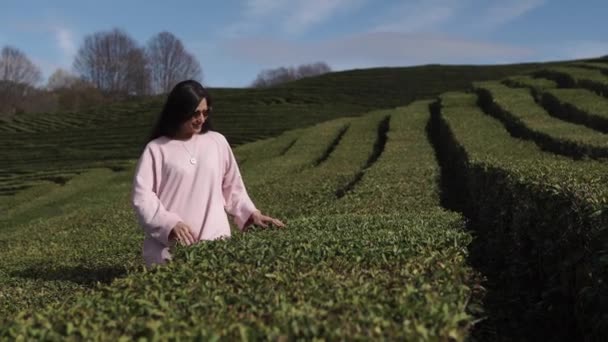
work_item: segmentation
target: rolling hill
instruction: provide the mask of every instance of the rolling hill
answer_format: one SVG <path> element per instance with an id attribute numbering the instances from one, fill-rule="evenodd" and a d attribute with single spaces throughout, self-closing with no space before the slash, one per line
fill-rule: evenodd
<path id="1" fill-rule="evenodd" d="M 473 81 L 498 79 L 509 75 L 540 70 L 544 64 L 535 63 L 500 66 L 440 66 L 436 65 L 402 68 L 383 68 L 339 72 L 302 80 L 270 89 L 210 89 L 216 103 L 212 119 L 216 129 L 225 135 L 233 146 L 277 135 L 287 130 L 304 127 L 335 118 L 347 116 L 358 116 L 370 110 L 391 108 L 407 104 L 416 99 L 429 98 L 445 91 L 470 89 Z M 42 182 L 64 183 L 72 177 L 90 168 L 105 167 L 115 170 L 124 169 L 132 159 L 137 158 L 162 106 L 164 97 L 151 97 L 124 102 L 79 112 L 27 113 L 0 120 L 0 141 L 4 147 L 0 154 L 0 196 L 8 195 Z"/>
<path id="2" fill-rule="evenodd" d="M 608 77 L 601 63 L 576 61 L 567 63 L 504 66 L 484 72 L 471 67 L 439 67 L 365 70 L 337 73 L 265 90 L 214 89 L 215 99 L 235 106 L 234 112 L 217 110 L 217 128 L 222 127 L 221 115 L 241 123 L 253 132 L 234 148 L 248 191 L 259 208 L 288 222 L 287 230 L 258 229 L 223 240 L 175 248 L 175 261 L 161 268 L 143 269 L 140 252 L 143 236 L 128 201 L 134 164 L 125 145 L 105 162 L 83 160 L 78 175 L 67 176 L 65 185 L 46 182 L 1 198 L 4 216 L 0 236 L 0 338 L 50 339 L 261 339 L 288 340 L 297 339 L 508 340 L 512 339 L 599 340 L 608 333 L 606 319 L 608 227 L 608 137 L 605 128 Z M 263 111 L 270 113 L 300 113 L 266 131 Z M 454 75 L 452 90 L 430 75 L 425 84 L 412 70 Z M 147 107 L 141 102 L 116 105 L 127 113 L 156 107 L 150 98 Z M 27 140 L 14 141 L 12 156 L 28 156 Z M 83 142 L 90 127 L 82 127 L 81 135 L 63 136 L 64 141 Z M 30 174 L 40 173 L 44 164 L 43 149 Z M 107 130 L 107 138 L 135 131 Z M 420 93 L 411 94 L 416 82 Z"/>

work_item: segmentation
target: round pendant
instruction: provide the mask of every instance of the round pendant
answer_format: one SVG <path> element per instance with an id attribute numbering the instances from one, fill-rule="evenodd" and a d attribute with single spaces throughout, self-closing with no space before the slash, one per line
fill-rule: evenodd
<path id="1" fill-rule="evenodd" d="M 195 165 L 197 162 L 195 158 L 191 158 L 190 161 L 191 164 Z"/>

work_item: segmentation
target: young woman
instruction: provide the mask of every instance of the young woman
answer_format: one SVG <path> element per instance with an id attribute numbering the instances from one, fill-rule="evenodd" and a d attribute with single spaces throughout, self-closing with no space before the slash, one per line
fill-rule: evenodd
<path id="1" fill-rule="evenodd" d="M 171 259 L 169 246 L 174 241 L 183 245 L 190 245 L 202 240 L 210 240 L 230 236 L 230 228 L 226 212 L 233 216 L 238 228 L 243 231 L 251 224 L 267 227 L 269 223 L 279 227 L 286 226 L 279 220 L 262 214 L 248 196 L 232 151 L 229 144 L 223 135 L 210 129 L 209 117 L 212 107 L 212 101 L 206 89 L 196 81 L 188 80 L 177 84 L 169 94 L 152 135 L 139 159 L 136 169 L 131 197 L 134 210 L 145 233 L 143 256 L 147 265 L 162 264 Z"/>

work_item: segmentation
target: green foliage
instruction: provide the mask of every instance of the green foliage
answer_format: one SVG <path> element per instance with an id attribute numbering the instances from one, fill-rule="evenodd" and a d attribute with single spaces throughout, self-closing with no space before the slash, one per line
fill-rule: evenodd
<path id="1" fill-rule="evenodd" d="M 333 205 L 338 196 L 338 192 L 345 191 L 356 178 L 374 152 L 374 144 L 378 137 L 378 127 L 388 116 L 388 112 L 380 111 L 351 120 L 346 127 L 342 121 L 326 127 L 331 131 L 319 131 L 316 139 L 309 134 L 309 138 L 305 139 L 306 133 L 302 134 L 300 148 L 295 145 L 290 151 L 283 156 L 265 162 L 263 166 L 251 167 L 251 172 L 244 171 L 244 177 L 253 200 L 265 204 L 273 214 L 283 217 L 295 217 L 334 212 Z M 328 150 L 332 150 L 330 154 L 326 155 Z M 339 135 L 339 141 L 334 140 Z M 316 151 L 317 155 L 309 153 Z"/>
<path id="2" fill-rule="evenodd" d="M 246 180 L 249 187 L 262 183 L 268 183 L 293 174 L 301 170 L 315 166 L 337 143 L 348 127 L 351 119 L 345 118 L 329 121 L 300 131 L 297 137 L 293 137 L 292 130 L 286 133 L 264 145 L 259 145 L 248 149 L 250 162 L 243 171 L 243 176 Z M 242 155 L 242 149 L 236 148 L 235 154 Z M 279 148 L 270 148 L 270 143 Z M 249 147 L 249 143 L 243 147 Z"/>
<path id="3" fill-rule="evenodd" d="M 278 135 L 288 130 L 306 127 L 325 121 L 346 116 L 358 116 L 374 109 L 387 109 L 407 104 L 413 100 L 434 96 L 446 90 L 469 88 L 472 80 L 494 79 L 517 73 L 537 70 L 548 64 L 517 64 L 501 66 L 428 66 L 401 68 L 381 68 L 340 72 L 305 79 L 277 87 L 262 89 L 230 89 L 218 88 L 209 90 L 214 100 L 214 111 L 212 119 L 215 129 L 224 134 L 233 146 Z M 0 141 L 4 147 L 0 154 L 0 195 L 10 195 L 36 184 L 40 180 L 56 181 L 46 173 L 61 172 L 67 179 L 87 168 L 106 167 L 114 168 L 123 161 L 138 158 L 163 104 L 164 96 L 155 96 L 95 107 L 86 110 L 49 113 L 21 113 L 17 115 L 0 117 Z"/>
<path id="4" fill-rule="evenodd" d="M 362 213 L 366 214 L 400 212 L 420 212 L 440 205 L 438 180 L 439 176 L 439 167 L 435 159 L 433 148 L 426 136 L 426 127 L 430 117 L 429 108 L 430 101 L 418 101 L 406 107 L 400 107 L 391 112 L 390 123 L 386 145 L 377 162 L 363 172 L 361 181 L 357 183 L 353 191 L 348 193 L 335 204 L 334 209 L 341 213 Z"/>
<path id="5" fill-rule="evenodd" d="M 71 182 L 60 190 L 80 195 L 78 202 L 69 202 L 87 209 L 81 213 L 68 211 L 43 222 L 36 237 L 28 234 L 32 225 L 0 236 L 17 247 L 1 256 L 10 261 L 0 266 L 3 294 L 13 299 L 1 308 L 7 315 L 0 329 L 1 338 L 64 340 L 69 339 L 187 339 L 198 338 L 295 339 L 299 338 L 358 339 L 464 340 L 478 311 L 477 276 L 466 263 L 467 249 L 472 237 L 464 231 L 461 215 L 440 209 L 435 180 L 438 168 L 424 131 L 429 117 L 428 102 L 419 102 L 405 108 L 373 112 L 362 117 L 336 120 L 235 149 L 236 155 L 246 159 L 243 170 L 248 190 L 258 206 L 288 221 L 286 230 L 258 230 L 235 235 L 230 239 L 201 243 L 189 248 L 174 246 L 174 260 L 165 266 L 138 270 L 140 234 L 127 204 L 119 200 L 129 187 L 127 173 L 108 174 L 106 182 L 86 182 L 99 175 L 82 175 L 82 182 Z M 336 192 L 352 182 L 363 169 L 365 173 L 360 182 L 338 200 Z M 409 173 L 399 171 L 399 155 L 417 163 L 408 166 Z M 398 189 L 390 178 L 381 178 L 386 170 L 404 182 Z M 368 192 L 374 185 L 387 196 L 377 197 Z M 402 212 L 401 203 L 420 203 Z M 365 202 L 383 212 L 363 209 Z M 48 198 L 58 198 L 60 189 L 52 191 Z M 89 192 L 77 184 L 96 186 Z M 424 177 L 421 187 L 409 186 Z M 385 145 L 377 143 L 385 135 L 389 137 Z M 40 200 L 30 206 L 43 206 L 47 200 Z"/>
<path id="6" fill-rule="evenodd" d="M 557 153 L 567 155 L 577 158 L 589 157 L 594 158 L 608 158 L 608 135 L 596 131 L 587 127 L 563 121 L 550 115 L 547 111 L 535 102 L 529 91 L 523 89 L 509 88 L 497 82 L 482 82 L 474 84 L 479 96 L 480 106 L 487 112 L 503 121 L 511 133 L 516 136 L 534 140 L 541 148 Z"/>
<path id="7" fill-rule="evenodd" d="M 589 127 L 604 133 L 608 133 L 608 99 L 597 95 L 590 91 L 582 89 L 552 89 L 545 92 L 541 97 L 542 105 L 555 116 L 571 122 L 582 124 Z"/>
<path id="8" fill-rule="evenodd" d="M 267 89 L 213 89 L 216 128 L 231 140 L 250 196 L 262 211 L 287 222 L 287 230 L 258 229 L 226 239 L 173 248 L 174 260 L 165 266 L 144 269 L 141 256 L 142 237 L 128 200 L 134 163 L 163 99 L 159 97 L 95 109 L 90 112 L 18 116 L 0 119 L 4 152 L 0 153 L 0 195 L 0 212 L 0 270 L 0 339 L 34 340 L 301 339 L 465 340 L 481 313 L 480 277 L 468 263 L 470 248 L 491 267 L 483 270 L 506 287 L 508 319 L 519 318 L 529 329 L 560 339 L 600 339 L 607 334 L 608 235 L 608 164 L 592 160 L 578 160 L 550 153 L 539 148 L 577 157 L 598 156 L 589 150 L 607 148 L 604 134 L 551 117 L 536 101 L 550 95 L 568 108 L 569 121 L 588 121 L 595 129 L 605 110 L 602 98 L 580 88 L 593 88 L 602 82 L 590 64 L 584 69 L 532 64 L 490 67 L 425 66 L 412 68 L 384 68 L 333 73 Z M 395 107 L 451 89 L 469 89 L 473 80 L 496 79 L 512 76 L 500 82 L 476 83 L 479 95 L 453 92 L 440 95 L 440 102 L 416 101 L 405 107 Z M 542 69 L 547 79 L 512 75 Z M 556 74 L 571 78 L 568 84 L 556 79 Z M 463 229 L 466 221 L 474 230 L 472 234 Z M 557 117 L 557 108 L 543 103 Z M 466 218 L 441 206 L 462 212 Z M 485 114 L 479 106 L 501 120 Z"/>
<path id="9" fill-rule="evenodd" d="M 534 73 L 538 76 L 554 80 L 560 88 L 572 88 L 574 87 L 585 88 L 595 92 L 603 96 L 608 97 L 608 78 L 601 70 L 584 68 L 580 68 L 572 66 L 555 66 Z"/>
<path id="10" fill-rule="evenodd" d="M 535 78 L 529 75 L 516 75 L 503 79 L 502 83 L 510 87 L 519 88 L 528 88 L 537 103 L 542 92 L 546 90 L 551 89 L 557 88 L 557 82 L 548 79 L 542 78 Z"/>
<path id="11" fill-rule="evenodd" d="M 471 316 L 464 312 L 470 292 L 465 283 L 472 271 L 465 264 L 465 246 L 471 238 L 462 231 L 462 222 L 458 215 L 438 211 L 427 215 L 349 216 L 308 217 L 291 222 L 291 228 L 280 231 L 271 230 L 239 235 L 227 240 L 210 242 L 178 250 L 174 261 L 167 266 L 133 274 L 85 297 L 79 298 L 75 304 L 51 306 L 39 312 L 22 314 L 12 323 L 0 329 L 0 337 L 58 340 L 97 339 L 112 340 L 145 338 L 152 339 L 278 339 L 313 338 L 344 339 L 464 340 Z"/>
<path id="12" fill-rule="evenodd" d="M 0 309 L 0 322 L 22 310 L 34 311 L 45 305 L 58 301 L 68 302 L 81 291 L 93 288 L 98 281 L 105 283 L 117 276 L 123 275 L 132 264 L 134 268 L 140 264 L 141 234 L 134 224 L 133 214 L 126 201 L 130 186 L 130 174 L 115 174 L 106 169 L 91 171 L 75 177 L 64 186 L 48 186 L 34 187 L 15 196 L 7 206 L 7 217 L 2 217 L 0 233 Z"/>
<path id="13" fill-rule="evenodd" d="M 512 138 L 498 120 L 484 114 L 476 105 L 477 96 L 461 93 L 449 93 L 441 96 L 441 107 L 434 112 L 434 128 L 437 132 L 442 163 L 450 177 L 448 181 L 453 204 L 461 209 L 472 222 L 471 226 L 476 228 L 479 252 L 501 282 L 508 284 L 507 302 L 515 308 L 511 315 L 522 315 L 529 331 L 551 332 L 550 336 L 572 337 L 575 331 L 591 340 L 607 335 L 606 327 L 602 325 L 607 307 L 602 299 L 606 294 L 605 252 L 607 247 L 605 229 L 608 225 L 608 165 L 592 161 L 576 161 L 543 152 L 532 143 Z"/>
<path id="14" fill-rule="evenodd" d="M 557 88 L 557 83 L 552 80 L 541 78 L 534 78 L 528 75 L 519 75 L 515 76 L 512 76 L 504 79 L 503 82 L 507 85 L 518 87 L 524 87 L 541 90 Z"/>
<path id="15" fill-rule="evenodd" d="M 574 63 L 574 66 L 591 69 L 599 70 L 605 74 L 607 74 L 608 72 L 608 64 L 604 63 L 596 62 L 581 62 L 579 63 Z"/>
<path id="16" fill-rule="evenodd" d="M 234 149 L 235 156 L 237 159 L 238 166 L 242 168 L 245 162 L 249 159 L 254 159 L 257 163 L 262 160 L 265 160 L 285 154 L 297 140 L 301 133 L 300 129 L 288 131 L 275 138 L 268 138 L 241 145 Z"/>

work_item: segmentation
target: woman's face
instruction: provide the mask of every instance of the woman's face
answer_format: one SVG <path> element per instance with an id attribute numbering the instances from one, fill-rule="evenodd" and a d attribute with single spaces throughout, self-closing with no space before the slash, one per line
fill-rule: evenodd
<path id="1" fill-rule="evenodd" d="M 209 114 L 210 109 L 208 106 L 206 98 L 203 98 L 194 112 L 192 117 L 185 122 L 181 125 L 180 130 L 179 136 L 186 138 L 190 137 L 194 134 L 200 133 L 201 129 L 207 118 Z"/>

